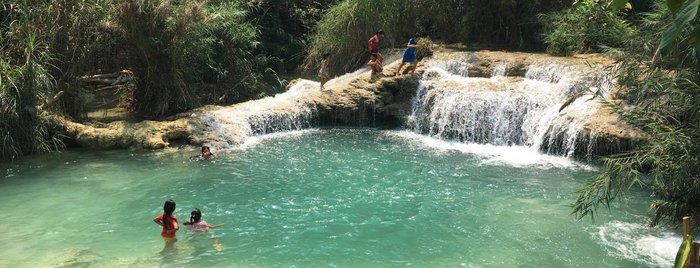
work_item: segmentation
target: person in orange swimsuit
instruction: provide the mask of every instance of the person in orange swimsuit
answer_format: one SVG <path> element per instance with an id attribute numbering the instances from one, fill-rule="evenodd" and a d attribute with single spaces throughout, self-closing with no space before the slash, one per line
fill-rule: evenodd
<path id="1" fill-rule="evenodd" d="M 176 207 L 176 203 L 172 199 L 168 199 L 164 204 L 163 209 L 164 213 L 159 215 L 154 218 L 154 222 L 162 227 L 161 235 L 165 241 L 165 245 L 164 250 L 168 249 L 172 247 L 176 241 L 176 233 L 179 229 L 178 221 L 176 217 L 173 213 Z"/>

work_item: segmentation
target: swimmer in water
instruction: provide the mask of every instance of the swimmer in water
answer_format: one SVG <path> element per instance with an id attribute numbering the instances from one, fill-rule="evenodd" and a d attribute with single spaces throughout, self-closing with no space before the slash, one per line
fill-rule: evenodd
<path id="1" fill-rule="evenodd" d="M 201 212 L 198 208 L 194 208 L 191 212 L 189 220 L 183 223 L 188 226 L 188 230 L 191 232 L 207 232 L 211 229 L 217 228 L 225 224 L 217 224 L 209 225 L 206 221 L 202 219 L 202 215 Z M 223 246 L 220 241 L 218 237 L 213 237 L 213 247 L 218 251 L 223 251 Z"/>
<path id="2" fill-rule="evenodd" d="M 199 156 L 198 157 L 199 160 L 204 160 L 209 159 L 215 156 L 211 151 L 209 146 L 202 146 L 201 149 L 201 155 Z"/>

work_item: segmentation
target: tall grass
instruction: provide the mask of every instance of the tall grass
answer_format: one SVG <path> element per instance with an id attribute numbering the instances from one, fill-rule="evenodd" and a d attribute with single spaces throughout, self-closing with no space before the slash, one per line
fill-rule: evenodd
<path id="1" fill-rule="evenodd" d="M 6 26 L 0 41 L 0 82 L 0 158 L 14 158 L 26 153 L 55 150 L 64 145 L 52 129 L 51 124 L 41 109 L 43 100 L 52 93 L 55 88 L 55 82 L 48 69 L 52 60 L 45 44 L 38 37 L 37 30 L 32 23 L 33 13 L 29 1 L 18 2 L 16 8 L 10 11 L 16 20 L 6 21 Z M 13 46 L 9 44 L 21 44 Z"/>
<path id="2" fill-rule="evenodd" d="M 198 105 L 200 98 L 199 90 L 202 84 L 212 84 L 224 89 L 220 91 L 219 101 L 237 101 L 256 97 L 264 85 L 263 74 L 266 69 L 265 65 L 267 58 L 255 52 L 260 43 L 258 30 L 246 20 L 247 13 L 243 5 L 237 2 L 215 1 L 210 2 L 191 0 L 182 1 L 152 0 L 128 0 L 116 2 L 118 24 L 123 29 L 125 42 L 134 58 L 132 62 L 138 81 L 132 95 L 135 112 L 147 116 L 160 116 L 182 111 Z"/>
<path id="3" fill-rule="evenodd" d="M 194 2 L 180 6 L 173 6 L 170 1 L 152 0 L 124 0 L 117 4 L 117 19 L 124 32 L 124 39 L 133 55 L 138 81 L 133 93 L 135 107 L 131 107 L 138 113 L 149 116 L 158 116 L 188 109 L 194 105 L 192 96 L 187 89 L 181 68 L 185 63 L 177 52 L 175 45 L 188 31 L 190 24 L 200 19 L 200 3 Z"/>

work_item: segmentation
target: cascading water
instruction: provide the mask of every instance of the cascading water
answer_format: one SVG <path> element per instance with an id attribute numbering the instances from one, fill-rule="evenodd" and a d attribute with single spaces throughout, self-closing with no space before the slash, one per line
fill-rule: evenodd
<path id="1" fill-rule="evenodd" d="M 303 79 L 295 82 L 286 92 L 278 94 L 273 97 L 268 97 L 235 105 L 202 112 L 195 121 L 203 124 L 202 128 L 210 133 L 202 134 L 207 144 L 213 145 L 217 148 L 227 148 L 237 146 L 246 142 L 249 137 L 281 132 L 307 129 L 319 126 L 319 114 L 317 105 L 314 101 L 314 96 L 321 94 L 330 94 L 329 92 L 323 93 L 319 91 L 320 86 L 318 82 Z M 366 68 L 361 68 L 356 71 L 333 79 L 327 82 L 327 88 L 336 84 L 346 84 L 370 70 Z"/>
<path id="2" fill-rule="evenodd" d="M 317 126 L 318 116 L 317 109 L 310 96 L 309 91 L 318 90 L 319 83 L 307 80 L 303 80 L 294 84 L 288 91 L 275 96 L 247 102 L 232 106 L 202 113 L 199 121 L 204 122 L 209 132 L 208 137 L 208 143 L 214 144 L 219 148 L 224 148 L 239 145 L 245 142 L 248 137 L 284 131 L 300 130 Z"/>
<path id="3" fill-rule="evenodd" d="M 586 94 L 586 90 L 607 92 L 611 87 L 610 77 L 605 72 L 586 69 L 580 66 L 557 63 L 532 64 L 527 67 L 524 77 L 506 76 L 507 68 L 506 63 L 492 67 L 490 78 L 476 77 L 469 77 L 470 58 L 465 57 L 456 59 L 434 62 L 428 66 L 420 82 L 413 106 L 413 112 L 408 121 L 413 131 L 430 136 L 470 143 L 527 146 L 554 154 L 572 156 L 581 143 L 590 142 L 591 138 L 581 134 L 585 120 L 598 112 L 600 105 L 597 101 L 590 101 L 590 95 Z M 563 104 L 573 98 L 574 100 L 566 108 L 560 111 Z"/>

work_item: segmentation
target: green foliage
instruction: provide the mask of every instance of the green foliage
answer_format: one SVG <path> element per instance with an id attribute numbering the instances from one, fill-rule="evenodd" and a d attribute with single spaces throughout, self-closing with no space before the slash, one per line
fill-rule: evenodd
<path id="1" fill-rule="evenodd" d="M 700 0 L 686 0 L 682 1 L 669 1 L 668 6 L 675 18 L 673 23 L 664 33 L 663 37 L 659 46 L 659 50 L 668 53 L 674 43 L 686 43 L 691 46 L 696 57 L 700 57 L 700 22 L 696 19 L 699 6 L 700 8 Z M 685 38 L 683 38 L 684 32 L 686 32 L 690 30 L 690 34 L 686 34 Z"/>
<path id="2" fill-rule="evenodd" d="M 258 49 L 259 54 L 264 56 L 268 67 L 278 72 L 288 72 L 295 71 L 303 61 L 305 57 L 307 42 L 309 35 L 325 10 L 329 8 L 337 0 L 264 0 L 250 5 L 249 18 L 259 31 L 262 42 Z"/>
<path id="3" fill-rule="evenodd" d="M 683 241 L 677 253 L 674 263 L 674 268 L 684 268 L 690 254 L 693 242 L 693 236 L 691 235 L 686 235 L 688 236 L 684 237 Z"/>
<path id="4" fill-rule="evenodd" d="M 138 81 L 132 97 L 135 103 L 134 110 L 143 115 L 162 115 L 184 110 L 194 106 L 192 98 L 185 85 L 182 68 L 185 64 L 176 46 L 190 28 L 191 24 L 202 19 L 200 12 L 201 5 L 196 2 L 189 2 L 180 6 L 173 6 L 170 1 L 150 0 L 126 0 L 117 5 L 117 21 L 123 29 L 125 42 L 132 46 L 128 47 L 135 57 L 134 63 Z"/>
<path id="5" fill-rule="evenodd" d="M 167 115 L 194 107 L 202 100 L 209 102 L 201 93 L 209 85 L 224 88 L 217 99 L 226 102 L 245 100 L 259 96 L 265 87 L 265 73 L 268 61 L 267 56 L 258 52 L 260 45 L 258 28 L 248 22 L 247 7 L 239 3 L 223 1 L 207 3 L 193 0 L 173 2 L 162 0 L 131 0 L 118 2 L 118 25 L 124 29 L 124 43 L 129 44 L 129 51 L 136 57 L 132 62 L 138 82 L 133 94 L 134 110 L 142 115 L 151 116 Z"/>
<path id="6" fill-rule="evenodd" d="M 540 45 L 541 26 L 537 18 L 538 14 L 565 7 L 571 1 L 536 0 L 532 1 L 493 0 L 473 0 L 463 1 L 441 0 L 434 1 L 420 0 L 411 1 L 397 0 L 345 0 L 330 8 L 318 24 L 312 39 L 308 58 L 305 62 L 305 67 L 310 68 L 318 63 L 322 54 L 330 51 L 333 55 L 331 69 L 337 72 L 346 72 L 364 64 L 367 59 L 367 41 L 376 30 L 383 29 L 386 34 L 381 46 L 385 48 L 403 48 L 408 37 L 417 32 L 432 39 L 450 43 L 458 42 L 507 48 L 532 48 Z"/>
<path id="7" fill-rule="evenodd" d="M 629 189 L 639 187 L 651 193 L 651 207 L 654 213 L 652 226 L 663 222 L 678 223 L 684 215 L 700 217 L 700 148 L 698 141 L 700 137 L 700 87 L 700 71 L 694 49 L 688 42 L 674 42 L 674 48 L 659 56 L 657 48 L 663 33 L 673 19 L 671 12 L 666 4 L 659 3 L 652 13 L 645 15 L 639 29 L 640 33 L 630 40 L 624 49 L 610 51 L 620 60 L 616 74 L 617 81 L 628 97 L 630 106 L 624 107 L 612 103 L 608 104 L 628 122 L 647 133 L 645 141 L 639 143 L 633 151 L 604 159 L 605 170 L 602 174 L 580 191 L 574 210 L 580 217 L 591 215 L 601 206 L 609 206 L 611 202 L 623 196 Z M 692 32 L 683 30 L 679 39 L 686 40 Z"/>
<path id="8" fill-rule="evenodd" d="M 52 93 L 55 87 L 54 79 L 47 69 L 53 60 L 47 50 L 47 46 L 37 37 L 37 30 L 31 22 L 34 15 L 27 0 L 16 4 L 10 12 L 13 20 L 3 22 L 3 37 L 0 41 L 0 158 L 14 158 L 26 153 L 54 150 L 63 146 L 60 140 L 51 129 L 51 124 L 43 112 L 43 100 Z M 9 49 L 18 47 L 11 44 L 21 44 L 21 50 Z"/>
<path id="9" fill-rule="evenodd" d="M 202 20 L 192 24 L 190 28 L 176 44 L 173 53 L 181 58 L 182 64 L 181 68 L 187 85 L 192 85 L 201 83 L 212 84 L 220 84 L 228 88 L 225 92 L 226 101 L 239 101 L 257 97 L 258 90 L 264 87 L 265 82 L 262 76 L 266 61 L 265 57 L 255 53 L 260 44 L 258 30 L 251 24 L 246 22 L 247 13 L 241 5 L 230 3 L 222 3 L 220 4 L 210 4 L 202 9 Z M 190 88 L 191 91 L 198 91 L 198 88 Z"/>
<path id="10" fill-rule="evenodd" d="M 544 41 L 547 45 L 547 52 L 554 55 L 568 55 L 579 52 L 601 52 L 606 47 L 621 47 L 625 44 L 625 40 L 629 39 L 634 34 L 633 29 L 623 18 L 620 10 L 608 0 L 580 0 L 572 8 L 542 16 L 542 21 L 546 24 Z"/>

